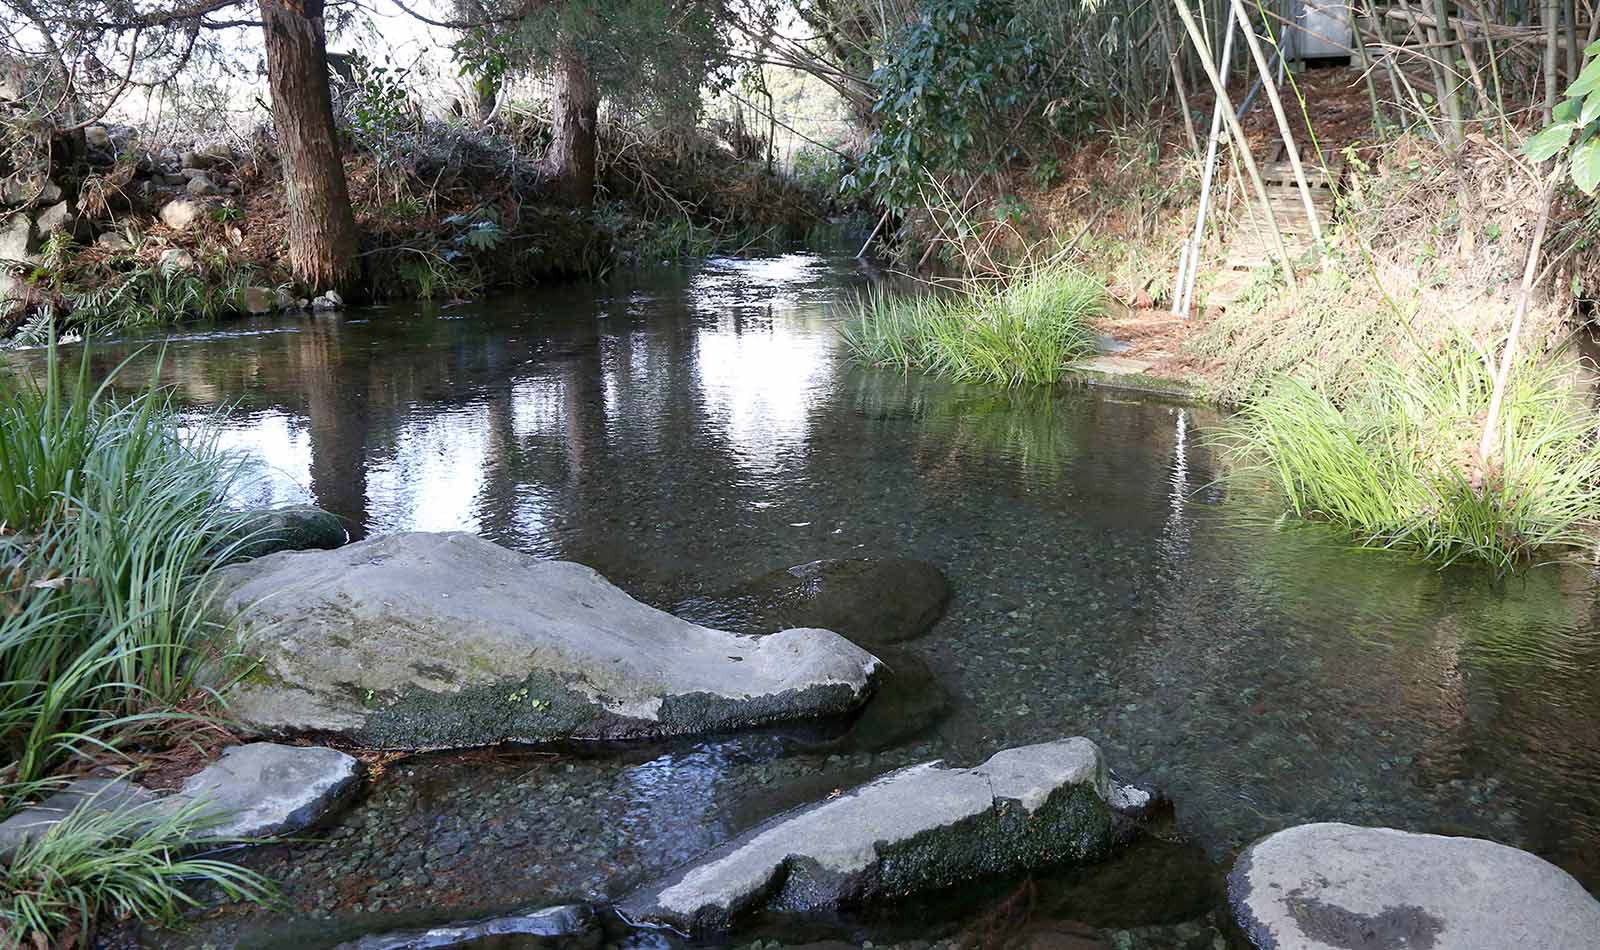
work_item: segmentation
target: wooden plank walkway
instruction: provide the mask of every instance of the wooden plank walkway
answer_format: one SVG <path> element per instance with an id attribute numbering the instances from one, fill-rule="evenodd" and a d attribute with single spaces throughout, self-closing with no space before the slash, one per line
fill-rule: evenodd
<path id="1" fill-rule="evenodd" d="M 1209 304 L 1225 306 L 1237 299 L 1250 284 L 1256 269 L 1275 263 L 1277 258 L 1269 227 L 1255 200 L 1253 192 L 1228 233 L 1226 259 L 1221 269 L 1215 273 L 1207 289 L 1206 299 Z M 1299 259 L 1314 248 L 1314 240 L 1290 163 L 1283 159 L 1281 146 L 1279 158 L 1260 167 L 1270 205 L 1291 258 Z M 1343 159 L 1336 154 L 1324 154 L 1323 163 L 1302 163 L 1312 202 L 1324 231 L 1328 230 L 1336 206 L 1335 187 L 1344 170 Z"/>

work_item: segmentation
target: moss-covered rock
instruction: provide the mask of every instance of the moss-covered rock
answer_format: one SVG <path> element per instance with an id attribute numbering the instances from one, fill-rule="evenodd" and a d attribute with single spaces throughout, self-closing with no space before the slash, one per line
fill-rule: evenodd
<path id="1" fill-rule="evenodd" d="M 998 752 L 981 766 L 952 770 L 937 762 L 902 769 L 854 790 L 779 817 L 748 832 L 662 882 L 644 888 L 621 903 L 623 915 L 638 923 L 664 924 L 691 932 L 727 929 L 742 915 L 762 909 L 802 912 L 940 889 L 980 877 L 1008 874 L 1042 866 L 1098 861 L 1133 833 L 1154 802 L 1150 793 L 1116 784 L 1108 775 L 1097 747 L 1085 738 L 1073 738 Z"/>

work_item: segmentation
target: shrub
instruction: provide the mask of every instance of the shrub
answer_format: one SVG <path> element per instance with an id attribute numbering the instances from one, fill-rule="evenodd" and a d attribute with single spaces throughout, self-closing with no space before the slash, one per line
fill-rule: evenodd
<path id="1" fill-rule="evenodd" d="M 1087 321 L 1102 310 L 1105 290 L 1094 279 L 1077 270 L 1057 266 L 1028 271 L 1001 287 L 970 282 L 958 294 L 897 296 L 876 288 L 857 297 L 841 331 L 852 357 L 862 362 L 907 370 L 915 368 L 960 381 L 996 383 L 1008 386 L 1054 384 L 1070 372 L 1070 364 L 1094 353 L 1094 338 Z"/>
<path id="2" fill-rule="evenodd" d="M 1594 548 L 1600 517 L 1600 454 L 1593 415 L 1551 360 L 1524 360 L 1508 380 L 1498 449 L 1484 464 L 1475 451 L 1494 385 L 1488 361 L 1467 342 L 1457 342 L 1436 356 L 1403 364 L 1388 356 L 1372 370 L 1370 384 L 1347 401 L 1335 403 L 1326 387 L 1283 376 L 1266 395 L 1247 404 L 1230 426 L 1228 440 L 1240 473 L 1254 471 L 1269 476 L 1282 490 L 1294 514 L 1339 525 L 1367 544 L 1414 549 L 1445 564 L 1463 558 L 1483 561 L 1503 570 L 1528 561 L 1545 548 Z"/>

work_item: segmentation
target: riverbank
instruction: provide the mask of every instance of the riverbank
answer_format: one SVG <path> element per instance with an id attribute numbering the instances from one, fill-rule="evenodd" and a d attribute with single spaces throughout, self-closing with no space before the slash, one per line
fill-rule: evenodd
<path id="1" fill-rule="evenodd" d="M 12 194 L 10 210 L 0 214 L 0 289 L 10 298 L 0 316 L 0 336 L 37 345 L 55 328 L 92 334 L 242 314 L 333 309 L 354 303 L 400 300 L 454 301 L 556 281 L 601 277 L 616 270 L 680 263 L 710 254 L 771 250 L 854 227 L 836 214 L 826 182 L 800 179 L 757 158 L 742 158 L 711 132 L 696 128 L 670 134 L 610 125 L 599 137 L 598 197 L 593 208 L 574 207 L 517 144 L 538 131 L 510 122 L 478 129 L 430 120 L 399 142 L 346 150 L 345 169 L 360 236 L 356 284 L 330 296 L 302 292 L 291 280 L 281 162 L 270 139 L 258 135 L 248 147 L 224 144 L 194 147 L 153 140 L 133 127 L 90 126 L 48 177 Z"/>

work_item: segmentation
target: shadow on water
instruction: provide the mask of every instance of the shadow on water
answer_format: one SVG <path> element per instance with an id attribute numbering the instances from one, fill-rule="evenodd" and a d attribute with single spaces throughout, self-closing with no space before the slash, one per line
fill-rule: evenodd
<path id="1" fill-rule="evenodd" d="M 335 918 L 373 923 L 422 908 L 434 920 L 572 900 L 611 899 L 781 809 L 920 760 L 973 764 L 1002 748 L 1077 734 L 1093 737 L 1121 777 L 1160 784 L 1177 803 L 1176 829 L 1193 847 L 1152 843 L 1153 860 L 1221 864 L 1256 837 L 1299 821 L 1329 820 L 1478 835 L 1534 851 L 1600 888 L 1600 639 L 1593 572 L 1574 565 L 1542 567 L 1501 583 L 1466 569 L 1439 571 L 1388 553 L 1356 550 L 1322 527 L 1285 527 L 1256 493 L 1220 486 L 1206 439 L 1219 419 L 1204 409 L 1083 389 L 1011 394 L 852 367 L 843 360 L 827 300 L 867 278 L 849 262 L 792 254 L 762 261 L 721 261 L 635 285 L 559 289 L 445 310 L 378 310 L 352 316 L 262 320 L 173 338 L 166 351 L 167 376 L 196 411 L 236 404 L 226 439 L 268 465 L 254 500 L 312 497 L 363 533 L 415 529 L 471 530 L 523 551 L 591 564 L 638 598 L 663 607 L 707 602 L 755 576 L 822 558 L 917 558 L 942 568 L 954 589 L 946 614 L 928 636 L 897 645 L 896 678 L 862 718 L 874 735 L 720 737 L 621 755 L 565 755 L 520 765 L 428 758 L 395 769 L 318 844 L 262 850 L 248 860 L 282 880 L 293 914 L 249 917 L 265 928 Z M 1203 872 L 1173 874 L 1173 893 L 1117 877 L 1114 865 L 1082 876 L 1138 898 L 1101 904 L 1190 910 L 1215 895 Z M 852 921 L 853 933 L 912 934 L 934 919 L 920 907 L 895 906 Z M 1133 925 L 1054 903 L 1040 883 L 1034 914 L 1092 930 Z M 120 359 L 133 344 L 99 349 L 102 366 Z M 987 912 L 982 901 L 956 913 L 969 924 Z M 139 354 L 127 384 L 154 360 Z"/>

